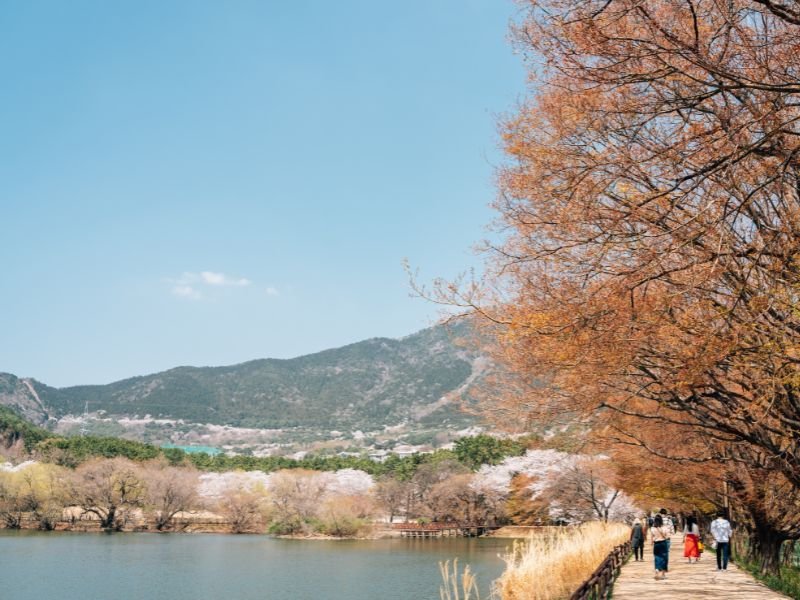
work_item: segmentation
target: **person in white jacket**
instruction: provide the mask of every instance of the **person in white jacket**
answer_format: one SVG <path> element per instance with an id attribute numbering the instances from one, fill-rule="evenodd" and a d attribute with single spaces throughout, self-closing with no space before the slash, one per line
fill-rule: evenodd
<path id="1" fill-rule="evenodd" d="M 730 542 L 732 534 L 732 528 L 730 523 L 725 517 L 725 511 L 719 511 L 716 519 L 712 522 L 709 530 L 716 544 L 716 558 L 718 571 L 726 571 L 730 555 Z"/>

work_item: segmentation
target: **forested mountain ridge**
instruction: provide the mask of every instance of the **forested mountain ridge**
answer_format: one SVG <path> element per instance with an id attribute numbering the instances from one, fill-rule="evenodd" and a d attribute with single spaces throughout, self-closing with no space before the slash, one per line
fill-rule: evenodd
<path id="1" fill-rule="evenodd" d="M 91 412 L 103 411 L 108 415 L 182 420 L 190 422 L 265 428 L 314 427 L 349 430 L 366 430 L 406 422 L 434 423 L 454 420 L 468 422 L 454 404 L 443 399 L 454 393 L 476 376 L 481 361 L 478 353 L 458 346 L 456 339 L 466 328 L 436 326 L 401 339 L 376 338 L 288 360 L 262 359 L 225 367 L 179 367 L 159 373 L 127 379 L 109 384 L 54 388 L 32 379 L 22 379 L 10 374 L 0 374 L 0 404 L 11 406 L 34 422 L 43 423 L 69 415 L 81 415 L 87 403 Z"/>

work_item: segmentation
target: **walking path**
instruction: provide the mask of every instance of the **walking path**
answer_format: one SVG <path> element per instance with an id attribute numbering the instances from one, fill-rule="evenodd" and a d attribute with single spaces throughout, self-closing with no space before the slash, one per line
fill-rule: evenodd
<path id="1" fill-rule="evenodd" d="M 788 597 L 773 591 L 755 580 L 747 573 L 741 570 L 735 565 L 729 563 L 727 571 L 717 571 L 716 564 L 715 551 L 707 547 L 699 563 L 689 563 L 683 556 L 682 536 L 672 537 L 668 576 L 666 580 L 654 581 L 654 565 L 651 545 L 645 544 L 644 561 L 636 562 L 632 558 L 623 568 L 613 588 L 613 600 L 693 600 L 699 598 L 713 598 L 717 600 L 784 600 Z"/>

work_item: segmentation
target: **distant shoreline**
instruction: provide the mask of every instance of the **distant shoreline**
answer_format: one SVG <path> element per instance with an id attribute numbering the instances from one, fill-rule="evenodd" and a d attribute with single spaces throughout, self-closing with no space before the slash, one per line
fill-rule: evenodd
<path id="1" fill-rule="evenodd" d="M 103 529 L 98 519 L 58 520 L 51 529 L 41 527 L 39 520 L 23 517 L 20 521 L 20 527 L 9 527 L 5 525 L 0 525 L 0 531 L 24 531 L 90 533 L 110 533 L 189 534 L 260 535 L 280 539 L 313 540 L 365 540 L 399 538 L 400 534 L 390 528 L 381 526 L 374 526 L 366 535 L 348 536 L 331 536 L 317 533 L 280 535 L 254 530 L 235 532 L 233 524 L 221 520 L 217 521 L 183 521 L 172 527 L 159 530 L 151 523 L 144 523 L 140 522 L 123 525 L 120 529 Z"/>
<path id="2" fill-rule="evenodd" d="M 141 522 L 123 525 L 121 529 L 103 529 L 97 519 L 59 520 L 52 529 L 41 528 L 39 520 L 24 518 L 20 520 L 20 527 L 10 527 L 0 524 L 0 531 L 26 531 L 88 533 L 107 533 L 188 534 L 259 535 L 277 539 L 322 541 L 331 540 L 365 540 L 398 539 L 402 537 L 400 531 L 383 524 L 376 524 L 366 534 L 351 536 L 332 536 L 318 533 L 274 534 L 264 531 L 253 530 L 235 532 L 233 524 L 223 521 L 183 521 L 172 527 L 159 530 L 154 524 Z M 477 537 L 487 537 L 507 539 L 523 539 L 541 531 L 544 527 L 507 526 Z"/>

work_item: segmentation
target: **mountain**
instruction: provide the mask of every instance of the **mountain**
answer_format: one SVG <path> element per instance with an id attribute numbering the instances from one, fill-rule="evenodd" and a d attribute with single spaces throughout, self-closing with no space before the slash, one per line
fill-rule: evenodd
<path id="1" fill-rule="evenodd" d="M 179 367 L 159 373 L 127 379 L 106 385 L 94 385 L 54 388 L 32 379 L 22 379 L 10 374 L 0 373 L 0 405 L 8 405 L 35 423 L 43 424 L 83 414 L 88 402 L 88 412 L 118 418 L 144 418 L 262 429 L 308 428 L 350 431 L 380 430 L 388 426 L 412 423 L 430 427 L 463 426 L 472 420 L 461 412 L 453 401 L 481 372 L 485 362 L 478 353 L 460 346 L 456 340 L 466 333 L 467 325 L 436 326 L 401 339 L 376 338 L 289 360 L 263 359 L 225 367 Z"/>

